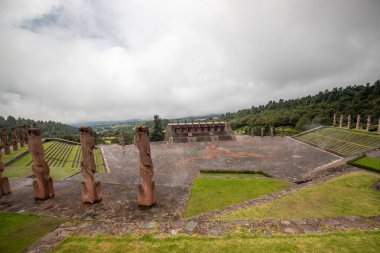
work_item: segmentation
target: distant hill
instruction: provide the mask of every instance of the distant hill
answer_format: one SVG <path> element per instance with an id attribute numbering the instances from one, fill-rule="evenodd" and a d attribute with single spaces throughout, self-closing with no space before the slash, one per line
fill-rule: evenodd
<path id="1" fill-rule="evenodd" d="M 93 127 L 116 125 L 137 124 L 144 121 L 140 119 L 130 119 L 126 120 L 119 120 L 101 121 L 94 121 L 80 122 L 72 124 L 71 125 L 76 127 L 83 126 L 95 126 Z"/>
<path id="2" fill-rule="evenodd" d="M 270 101 L 265 105 L 261 105 L 257 107 L 253 106 L 247 109 L 243 109 L 236 112 L 230 112 L 222 115 L 220 119 L 229 121 L 233 130 L 240 130 L 240 132 L 249 133 L 253 130 L 254 132 L 259 133 L 259 128 L 264 127 L 268 130 L 269 126 L 287 126 L 295 128 L 299 130 L 304 130 L 319 125 L 332 125 L 333 114 L 337 113 L 338 121 L 340 114 L 344 114 L 346 122 L 348 113 L 352 116 L 352 122 L 356 122 L 356 115 L 360 113 L 362 123 L 365 124 L 367 115 L 371 115 L 374 123 L 377 124 L 380 113 L 380 82 L 379 80 L 372 84 L 348 86 L 345 88 L 334 88 L 331 90 L 326 90 L 315 95 L 311 95 L 300 98 L 294 99 L 274 101 Z"/>
<path id="3" fill-rule="evenodd" d="M 79 135 L 78 128 L 65 124 L 59 122 L 34 120 L 21 118 L 16 119 L 16 118 L 12 116 L 8 116 L 6 119 L 2 116 L 0 116 L 0 128 L 4 127 L 8 129 L 8 134 L 10 134 L 11 128 L 24 125 L 31 125 L 36 124 L 39 129 L 40 127 L 42 137 L 44 138 L 51 137 L 60 138 L 75 141 L 79 141 Z"/>

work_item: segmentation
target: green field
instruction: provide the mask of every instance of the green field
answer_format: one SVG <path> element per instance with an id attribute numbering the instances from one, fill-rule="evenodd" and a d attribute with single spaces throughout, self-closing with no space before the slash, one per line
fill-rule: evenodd
<path id="1" fill-rule="evenodd" d="M 306 133 L 300 135 L 295 138 L 305 142 L 319 147 L 326 150 L 331 151 L 340 155 L 345 156 L 349 156 L 364 152 L 364 151 L 378 147 L 380 147 L 380 134 L 364 131 L 350 130 L 342 128 L 333 128 L 329 127 L 319 129 Z"/>
<path id="2" fill-rule="evenodd" d="M 184 214 L 185 217 L 189 217 L 220 208 L 271 193 L 285 188 L 289 186 L 287 182 L 279 179 L 269 178 L 259 174 L 207 173 L 201 173 L 199 177 L 195 179 L 189 199 L 187 208 Z"/>
<path id="3" fill-rule="evenodd" d="M 44 216 L 40 216 L 29 214 L 18 214 L 12 213 L 0 212 L 0 253 L 11 253 L 24 252 L 25 249 L 41 237 L 54 229 L 66 220 L 65 218 L 48 217 Z"/>
<path id="4" fill-rule="evenodd" d="M 75 252 L 79 253 L 84 252 L 90 252 L 95 253 L 99 252 L 106 253 L 111 252 L 115 253 L 120 252 L 155 252 L 159 253 L 176 252 L 251 252 L 301 252 L 316 253 L 325 252 L 329 253 L 342 252 L 380 252 L 380 231 L 351 231 L 349 232 L 339 232 L 322 234 L 296 235 L 275 235 L 271 236 L 253 235 L 248 233 L 239 235 L 228 235 L 220 237 L 204 236 L 173 236 L 162 238 L 155 238 L 151 235 L 147 235 L 140 237 L 130 235 L 121 237 L 115 237 L 104 235 L 93 237 L 82 237 L 76 236 L 67 238 L 55 248 L 51 252 L 71 253 Z"/>
<path id="5" fill-rule="evenodd" d="M 364 169 L 380 172 L 380 158 L 364 156 L 354 160 L 348 162 L 348 164 L 359 167 Z"/>
<path id="6" fill-rule="evenodd" d="M 348 216 L 373 216 L 380 215 L 380 192 L 375 190 L 371 189 L 372 184 L 380 178 L 378 174 L 362 171 L 354 172 L 331 179 L 325 182 L 308 187 L 271 201 L 269 202 L 240 209 L 223 216 L 215 218 L 225 220 L 250 220 L 273 219 L 291 219 L 314 218 L 325 217 Z"/>
<path id="7" fill-rule="evenodd" d="M 54 180 L 59 180 L 76 173 L 80 171 L 81 151 L 80 145 L 70 144 L 72 143 L 54 141 L 42 143 L 45 151 L 45 159 L 49 166 L 50 170 L 50 174 Z M 6 167 L 3 175 L 7 177 L 24 177 L 28 176 L 32 174 L 32 162 L 31 155 L 28 153 Z M 98 172 L 103 173 L 104 171 L 104 165 L 103 165 L 99 149 L 95 149 L 94 151 L 97 168 Z"/>
<path id="8" fill-rule="evenodd" d="M 4 163 L 9 161 L 21 153 L 27 150 L 28 150 L 28 146 L 26 145 L 23 146 L 25 147 L 20 147 L 20 145 L 17 151 L 12 151 L 11 149 L 11 153 L 6 155 L 2 151 L 3 157 L 2 155 L 2 160 Z"/>

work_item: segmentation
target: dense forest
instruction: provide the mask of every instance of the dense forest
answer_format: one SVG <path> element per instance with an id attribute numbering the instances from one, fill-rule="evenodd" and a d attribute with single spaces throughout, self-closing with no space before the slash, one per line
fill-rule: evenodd
<path id="1" fill-rule="evenodd" d="M 234 113 L 227 113 L 222 115 L 221 119 L 229 121 L 232 129 L 242 133 L 253 133 L 258 134 L 261 127 L 265 127 L 268 131 L 269 126 L 286 126 L 290 129 L 295 129 L 299 131 L 304 130 L 320 125 L 332 125 L 333 113 L 336 113 L 339 122 L 339 115 L 343 114 L 346 116 L 350 114 L 353 118 L 353 122 L 356 122 L 356 115 L 360 113 L 362 123 L 365 124 L 367 115 L 372 115 L 372 118 L 376 125 L 380 114 L 380 82 L 379 80 L 372 84 L 348 86 L 345 88 L 334 88 L 331 90 L 326 90 L 315 95 L 294 99 L 274 101 L 269 101 L 266 105 L 254 106 L 248 109 L 244 109 Z"/>
<path id="2" fill-rule="evenodd" d="M 75 141 L 79 141 L 79 135 L 78 128 L 73 127 L 69 125 L 57 122 L 51 121 L 37 121 L 29 119 L 20 118 L 16 119 L 16 118 L 12 116 L 8 116 L 6 119 L 2 116 L 0 116 L 0 128 L 7 128 L 10 135 L 11 128 L 24 125 L 28 125 L 32 126 L 34 123 L 39 129 L 40 127 L 42 138 L 52 137 L 59 138 Z"/>

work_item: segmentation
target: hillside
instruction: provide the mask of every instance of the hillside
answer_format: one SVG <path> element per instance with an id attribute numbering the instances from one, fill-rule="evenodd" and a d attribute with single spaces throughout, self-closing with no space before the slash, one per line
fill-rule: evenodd
<path id="1" fill-rule="evenodd" d="M 372 84 L 348 86 L 345 88 L 336 88 L 329 90 L 322 91 L 317 94 L 295 99 L 274 101 L 270 101 L 265 105 L 261 105 L 257 107 L 253 106 L 247 109 L 243 109 L 236 112 L 223 114 L 220 119 L 229 121 L 233 130 L 239 130 L 249 134 L 252 130 L 258 133 L 261 127 L 278 126 L 288 126 L 296 128 L 298 130 L 305 130 L 318 125 L 332 125 L 332 118 L 334 113 L 347 115 L 349 114 L 353 115 L 361 114 L 363 125 L 366 121 L 366 115 L 372 115 L 373 120 L 377 120 L 380 115 L 380 82 L 379 80 Z"/>
<path id="2" fill-rule="evenodd" d="M 79 134 L 78 129 L 72 126 L 58 122 L 50 121 L 37 121 L 29 119 L 20 118 L 16 119 L 16 118 L 12 116 L 8 116 L 6 119 L 2 116 L 0 116 L 0 128 L 7 128 L 10 134 L 10 128 L 25 125 L 31 125 L 36 124 L 41 130 L 42 137 L 45 138 L 49 137 L 51 138 L 55 137 L 56 138 L 60 138 L 75 141 L 79 141 Z"/>

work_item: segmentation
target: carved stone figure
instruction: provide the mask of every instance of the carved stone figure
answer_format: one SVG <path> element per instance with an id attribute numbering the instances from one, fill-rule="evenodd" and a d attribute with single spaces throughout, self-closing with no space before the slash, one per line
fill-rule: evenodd
<path id="1" fill-rule="evenodd" d="M 83 126 L 79 128 L 80 134 L 80 138 L 82 154 L 81 168 L 81 172 L 85 182 L 82 182 L 82 199 L 83 203 L 87 203 L 91 204 L 102 201 L 101 186 L 100 182 L 96 182 L 94 177 L 94 173 L 96 173 L 96 166 L 95 159 L 93 151 L 95 145 L 95 141 L 93 135 L 93 129 L 87 126 Z"/>
<path id="2" fill-rule="evenodd" d="M 139 206 L 151 206 L 156 203 L 155 188 L 155 184 L 152 178 L 154 174 L 153 165 L 151 157 L 150 145 L 149 140 L 149 128 L 146 126 L 137 126 L 135 132 L 135 140 L 137 148 L 139 151 L 139 157 L 140 177 L 141 179 L 139 187 L 137 202 Z"/>
<path id="3" fill-rule="evenodd" d="M 339 127 L 343 127 L 343 114 L 341 114 L 340 119 Z"/>
<path id="4" fill-rule="evenodd" d="M 13 151 L 17 151 L 18 149 L 18 144 L 17 133 L 17 129 L 18 128 L 14 127 L 12 129 L 12 137 Z"/>
<path id="5" fill-rule="evenodd" d="M 53 181 L 49 174 L 50 170 L 48 165 L 44 157 L 44 151 L 41 139 L 41 134 L 40 129 L 36 128 L 30 128 L 28 131 L 28 139 L 29 139 L 28 143 L 29 151 L 31 155 L 33 161 L 32 166 L 33 173 L 36 178 L 33 182 L 34 194 L 34 198 L 39 200 L 43 200 L 54 197 Z"/>
<path id="6" fill-rule="evenodd" d="M 336 114 L 334 114 L 333 117 L 333 127 L 337 126 L 336 125 Z"/>
<path id="7" fill-rule="evenodd" d="M 371 126 L 371 115 L 368 115 L 367 120 L 367 125 L 366 129 L 368 132 Z"/>
<path id="8" fill-rule="evenodd" d="M 9 144 L 8 139 L 7 129 L 6 128 L 2 128 L 1 131 L 1 139 L 3 143 L 4 149 L 4 153 L 5 155 L 10 154 L 10 148 Z"/>
<path id="9" fill-rule="evenodd" d="M 264 132 L 265 128 L 261 128 L 261 137 L 265 136 L 264 135 Z"/>
<path id="10" fill-rule="evenodd" d="M 271 137 L 275 136 L 274 135 L 274 128 L 275 127 L 271 126 L 270 131 Z"/>
<path id="11" fill-rule="evenodd" d="M 360 122 L 361 118 L 359 114 L 357 115 L 356 130 L 360 130 L 361 126 Z"/>
<path id="12" fill-rule="evenodd" d="M 24 147 L 24 131 L 23 127 L 18 127 L 19 133 L 19 137 L 20 147 Z"/>
<path id="13" fill-rule="evenodd" d="M 350 129 L 351 123 L 351 115 L 348 115 L 347 122 L 347 128 Z"/>
<path id="14" fill-rule="evenodd" d="M 23 125 L 25 126 L 21 126 L 23 127 L 24 135 L 24 143 L 28 143 L 28 137 L 29 139 L 28 134 L 29 130 L 28 132 L 29 127 L 27 125 Z"/>
<path id="15" fill-rule="evenodd" d="M 284 127 L 282 125 L 281 130 L 281 137 L 284 137 Z"/>
<path id="16" fill-rule="evenodd" d="M 3 143 L 0 139 L 0 197 L 4 195 L 6 195 L 10 193 L 10 189 L 9 182 L 7 177 L 2 177 L 2 174 L 4 170 L 5 166 L 2 162 L 2 153 Z"/>

